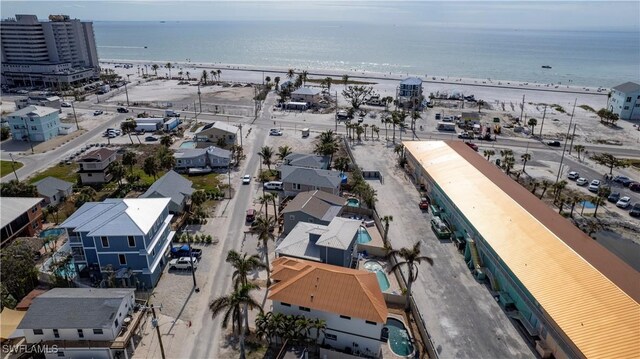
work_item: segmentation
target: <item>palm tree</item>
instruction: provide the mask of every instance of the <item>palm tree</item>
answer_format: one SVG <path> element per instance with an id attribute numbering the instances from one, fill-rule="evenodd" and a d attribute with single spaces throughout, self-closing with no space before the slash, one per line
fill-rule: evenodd
<path id="1" fill-rule="evenodd" d="M 306 82 L 308 78 L 308 72 L 309 71 L 303 70 L 300 75 L 301 75 L 301 78 L 303 82 L 303 85 L 306 85 Z"/>
<path id="2" fill-rule="evenodd" d="M 276 336 L 277 330 L 277 325 L 274 319 L 275 314 L 271 312 L 266 313 L 259 313 L 256 317 L 255 323 L 256 327 L 256 335 L 260 338 L 264 338 L 267 340 L 268 346 L 271 346 L 273 336 Z M 277 313 L 279 315 L 283 314 Z"/>
<path id="3" fill-rule="evenodd" d="M 258 202 L 265 207 L 265 216 L 268 217 L 268 207 L 271 203 L 274 196 L 273 194 L 269 192 L 265 192 L 263 195 L 258 198 Z"/>
<path id="4" fill-rule="evenodd" d="M 132 145 L 133 143 L 133 139 L 132 141 L 131 133 L 135 131 L 137 124 L 133 118 L 131 118 L 122 122 L 120 126 L 123 133 L 125 133 L 129 136 L 131 143 Z"/>
<path id="5" fill-rule="evenodd" d="M 169 72 L 169 79 L 173 78 L 171 76 L 171 70 L 174 66 L 169 62 L 165 65 L 165 68 L 167 68 Z"/>
<path id="6" fill-rule="evenodd" d="M 270 284 L 270 273 L 269 254 L 268 245 L 269 241 L 275 240 L 275 237 L 273 233 L 276 224 L 275 220 L 271 217 L 265 216 L 260 216 L 256 218 L 255 223 L 252 227 L 253 232 L 258 235 L 258 239 L 262 242 L 263 249 L 265 254 L 265 261 L 267 269 L 267 286 L 271 285 Z"/>
<path id="7" fill-rule="evenodd" d="M 176 160 L 172 152 L 166 149 L 166 147 L 162 147 L 166 150 L 159 152 L 158 157 L 158 162 L 160 167 L 165 169 L 170 170 L 175 167 L 176 163 Z"/>
<path id="8" fill-rule="evenodd" d="M 384 224 L 384 243 L 387 243 L 388 237 L 389 226 L 390 222 L 393 222 L 393 216 L 391 215 L 386 215 L 381 218 L 381 220 Z"/>
<path id="9" fill-rule="evenodd" d="M 574 193 L 570 198 L 571 208 L 570 212 L 570 216 L 573 217 L 573 215 L 574 209 L 576 204 L 583 201 L 584 199 L 582 195 L 577 193 Z"/>
<path id="10" fill-rule="evenodd" d="M 553 185 L 554 189 L 554 202 L 558 202 L 557 201 L 560 196 L 562 192 L 566 187 L 568 183 L 568 182 L 564 180 L 560 180 L 562 181 L 557 182 Z"/>
<path id="11" fill-rule="evenodd" d="M 545 193 L 551 185 L 552 183 L 548 180 L 545 179 L 541 182 L 542 192 L 540 196 L 540 200 L 541 199 L 543 198 Z"/>
<path id="12" fill-rule="evenodd" d="M 281 160 L 283 160 L 292 153 L 292 149 L 290 146 L 286 145 L 284 146 L 282 146 L 278 147 L 278 152 L 277 157 Z"/>
<path id="13" fill-rule="evenodd" d="M 210 70 L 210 72 L 209 72 L 211 76 L 212 81 L 216 78 L 217 74 L 218 73 L 214 70 Z"/>
<path id="14" fill-rule="evenodd" d="M 421 119 L 421 115 L 419 111 L 415 111 L 414 109 L 411 114 L 411 130 L 415 131 L 415 125 L 418 119 Z"/>
<path id="15" fill-rule="evenodd" d="M 133 167 L 137 162 L 136 154 L 130 151 L 125 151 L 123 155 L 122 161 L 123 165 L 129 166 L 130 172 L 131 173 L 133 173 Z"/>
<path id="16" fill-rule="evenodd" d="M 265 81 L 268 85 L 271 81 L 271 77 L 270 76 L 266 76 L 265 79 Z"/>
<path id="17" fill-rule="evenodd" d="M 151 156 L 151 157 L 146 158 L 143 164 L 143 172 L 149 176 L 153 176 L 156 180 L 159 169 L 159 165 L 155 157 Z"/>
<path id="18" fill-rule="evenodd" d="M 342 77 L 343 84 L 346 86 L 348 83 L 349 79 L 349 75 L 345 74 Z"/>
<path id="19" fill-rule="evenodd" d="M 380 136 L 379 134 L 380 130 L 378 126 L 374 125 L 372 125 L 372 136 L 373 138 L 373 133 L 375 133 L 377 137 L 377 139 L 378 141 Z"/>
<path id="20" fill-rule="evenodd" d="M 485 101 L 481 100 L 478 100 L 477 102 L 478 106 L 478 110 L 479 114 L 481 112 L 481 108 L 485 105 Z"/>
<path id="21" fill-rule="evenodd" d="M 489 162 L 491 156 L 495 155 L 495 151 L 490 149 L 486 150 L 484 150 L 483 155 L 484 153 L 484 157 L 486 157 Z"/>
<path id="22" fill-rule="evenodd" d="M 391 250 L 387 255 L 387 257 L 398 255 L 402 260 L 398 262 L 387 271 L 390 273 L 403 266 L 407 267 L 409 275 L 408 274 L 407 284 L 405 310 L 407 313 L 410 309 L 410 302 L 412 285 L 417 279 L 419 271 L 418 265 L 424 260 L 431 265 L 433 265 L 433 258 L 426 256 L 421 256 L 420 242 L 419 241 L 414 244 L 412 248 L 403 248 L 399 250 Z"/>
<path id="23" fill-rule="evenodd" d="M 578 156 L 578 160 L 581 161 L 581 154 L 585 152 L 585 147 L 582 145 L 576 144 L 578 145 L 574 145 L 573 149 L 575 150 Z"/>
<path id="24" fill-rule="evenodd" d="M 81 188 L 76 197 L 75 202 L 75 207 L 77 208 L 81 207 L 84 203 L 88 202 L 93 201 L 97 193 L 93 188 L 86 186 Z"/>
<path id="25" fill-rule="evenodd" d="M 186 71 L 187 80 L 189 81 L 190 79 L 190 72 L 188 71 Z"/>
<path id="26" fill-rule="evenodd" d="M 216 70 L 218 81 L 220 81 L 221 77 L 221 75 L 222 71 L 219 69 Z"/>
<path id="27" fill-rule="evenodd" d="M 345 172 L 347 171 L 349 167 L 350 159 L 347 157 L 340 157 L 335 159 L 334 164 L 334 168 L 340 171 Z"/>
<path id="28" fill-rule="evenodd" d="M 526 169 L 525 171 L 527 161 L 531 160 L 531 154 L 527 153 L 521 155 L 521 159 L 523 163 L 523 167 L 522 171 L 526 173 Z"/>
<path id="29" fill-rule="evenodd" d="M 166 148 L 170 147 L 173 141 L 172 137 L 169 135 L 165 135 L 161 137 L 160 144 L 163 146 L 168 147 Z"/>
<path id="30" fill-rule="evenodd" d="M 259 289 L 259 287 L 253 284 L 245 284 L 236 287 L 231 294 L 214 299 L 209 306 L 213 319 L 224 312 L 222 324 L 223 328 L 226 328 L 230 319 L 238 328 L 240 347 L 240 358 L 245 359 L 245 334 L 242 325 L 242 316 L 248 316 L 248 308 L 257 309 L 262 312 L 260 305 L 252 298 L 250 294 L 252 290 Z"/>
<path id="31" fill-rule="evenodd" d="M 290 68 L 289 70 L 288 68 L 287 74 L 287 78 L 291 81 L 295 75 L 295 73 L 294 69 Z"/>
<path id="32" fill-rule="evenodd" d="M 332 163 L 334 154 L 338 151 L 338 143 L 335 134 L 332 130 L 328 130 L 321 133 L 319 137 L 319 140 L 314 150 L 314 153 L 325 156 L 329 156 L 329 163 Z"/>
<path id="33" fill-rule="evenodd" d="M 242 255 L 234 250 L 230 250 L 227 255 L 226 262 L 231 264 L 234 268 L 232 276 L 235 288 L 249 284 L 247 277 L 251 272 L 262 269 L 266 269 L 266 265 L 261 261 L 258 255 L 254 255 L 248 256 L 247 252 L 242 254 Z M 245 330 L 248 335 L 249 332 L 248 316 L 245 316 Z M 245 306 L 245 312 L 248 310 Z"/>
<path id="34" fill-rule="evenodd" d="M 540 182 L 535 179 L 532 179 L 530 183 L 531 183 L 532 189 L 531 188 L 531 193 L 535 195 L 535 193 L 540 184 Z"/>
<path id="35" fill-rule="evenodd" d="M 261 158 L 263 164 L 267 165 L 269 172 L 270 170 L 271 172 L 270 167 L 272 163 L 272 158 L 274 153 L 272 148 L 268 146 L 263 146 L 258 154 Z"/>
<path id="36" fill-rule="evenodd" d="M 204 69 L 201 76 L 201 80 L 205 86 L 206 85 L 207 85 L 208 76 L 208 72 L 205 70 Z"/>
<path id="37" fill-rule="evenodd" d="M 531 132 L 533 135 L 535 127 L 537 124 L 537 120 L 535 118 L 531 118 L 528 120 L 528 124 L 531 128 Z"/>
<path id="38" fill-rule="evenodd" d="M 155 64 L 154 63 L 151 67 L 154 71 L 155 73 L 156 78 L 157 76 L 157 71 L 159 67 L 159 65 Z"/>
<path id="39" fill-rule="evenodd" d="M 598 194 L 592 198 L 596 201 L 591 200 L 596 206 L 594 212 L 594 218 L 597 217 L 597 211 L 600 205 L 606 203 L 606 199 L 611 193 L 611 189 L 607 187 L 600 187 L 597 193 Z"/>
<path id="40" fill-rule="evenodd" d="M 113 161 L 109 166 L 109 172 L 113 177 L 113 179 L 117 181 L 119 186 L 122 186 L 122 179 L 124 178 L 125 174 L 125 170 L 121 162 L 119 161 Z"/>
<path id="41" fill-rule="evenodd" d="M 275 76 L 277 77 L 274 77 L 274 82 L 276 90 L 280 89 L 279 88 L 279 84 L 281 80 L 279 76 Z"/>
<path id="42" fill-rule="evenodd" d="M 326 76 L 325 81 L 327 87 L 327 91 L 330 92 L 331 87 L 332 83 L 332 79 L 331 77 L 327 77 Z"/>
<path id="43" fill-rule="evenodd" d="M 506 156 L 503 160 L 502 165 L 505 170 L 507 175 L 510 175 L 511 171 L 515 165 L 515 158 L 512 156 Z"/>

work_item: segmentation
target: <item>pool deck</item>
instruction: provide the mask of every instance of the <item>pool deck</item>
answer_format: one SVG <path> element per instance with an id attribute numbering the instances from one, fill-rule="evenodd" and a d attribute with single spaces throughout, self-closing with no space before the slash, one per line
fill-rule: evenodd
<path id="1" fill-rule="evenodd" d="M 388 273 L 388 271 L 390 264 L 382 258 L 376 257 L 369 257 L 364 259 L 359 260 L 357 266 L 358 269 L 368 271 L 364 266 L 365 262 L 372 260 L 377 262 L 381 264 L 389 281 L 390 287 L 386 290 L 382 293 L 386 293 L 402 295 L 402 292 L 398 281 L 394 273 Z"/>

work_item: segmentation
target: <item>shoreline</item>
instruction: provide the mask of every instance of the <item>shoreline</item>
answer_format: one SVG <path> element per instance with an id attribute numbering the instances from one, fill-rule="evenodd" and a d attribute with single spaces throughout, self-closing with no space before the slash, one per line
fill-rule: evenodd
<path id="1" fill-rule="evenodd" d="M 492 88 L 563 93 L 573 93 L 582 95 L 607 96 L 610 89 L 594 87 L 583 87 L 551 83 L 547 84 L 505 80 L 486 79 L 440 76 L 433 75 L 425 76 L 413 74 L 408 74 L 369 72 L 342 71 L 334 70 L 302 69 L 294 68 L 297 72 L 306 70 L 310 76 L 327 77 L 335 77 L 339 79 L 346 74 L 353 79 L 388 81 L 400 81 L 408 77 L 418 77 L 425 83 L 431 84 L 469 86 Z M 198 63 L 182 61 L 183 62 L 170 62 L 178 68 L 186 67 L 196 69 L 219 69 L 223 71 L 220 75 L 224 76 L 224 71 L 258 73 L 262 73 L 270 75 L 283 75 L 281 83 L 285 80 L 288 68 L 273 66 L 262 66 L 239 64 L 213 63 Z M 100 59 L 98 63 L 110 65 L 127 63 L 135 65 L 150 65 L 155 64 L 164 65 L 170 61 L 156 61 L 121 59 Z M 168 71 L 163 66 L 159 71 Z M 137 67 L 132 68 L 136 72 Z"/>

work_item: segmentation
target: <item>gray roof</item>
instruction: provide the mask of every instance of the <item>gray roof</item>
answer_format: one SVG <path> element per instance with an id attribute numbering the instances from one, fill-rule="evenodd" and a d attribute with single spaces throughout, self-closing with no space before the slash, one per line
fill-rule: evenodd
<path id="1" fill-rule="evenodd" d="M 231 151 L 220 148 L 213 146 L 209 146 L 206 150 L 209 155 L 222 158 L 231 158 Z"/>
<path id="2" fill-rule="evenodd" d="M 188 180 L 181 175 L 172 170 L 170 170 L 164 175 L 152 184 L 150 188 L 139 198 L 162 197 L 172 198 L 170 200 L 180 207 L 185 200 L 185 196 L 191 196 L 194 190 L 192 187 L 192 182 Z"/>
<path id="3" fill-rule="evenodd" d="M 321 261 L 320 254 L 320 248 L 310 240 L 310 235 L 320 236 L 327 231 L 327 226 L 303 222 L 299 222 L 291 231 L 277 246 L 275 250 L 277 254 L 312 260 L 317 261 Z"/>
<path id="4" fill-rule="evenodd" d="M 329 224 L 325 233 L 321 235 L 319 240 L 317 241 L 317 245 L 333 248 L 344 249 L 350 248 L 361 225 L 361 221 L 339 217 L 335 217 Z"/>
<path id="5" fill-rule="evenodd" d="M 74 229 L 75 232 L 88 232 L 87 236 L 113 236 L 146 235 L 172 199 L 168 198 L 129 198 L 127 199 L 106 199 L 102 202 L 90 202 L 86 203 L 75 212 L 60 225 L 60 227 Z"/>
<path id="6" fill-rule="evenodd" d="M 404 85 L 420 85 L 422 84 L 422 80 L 416 77 L 410 77 L 401 81 L 401 84 Z"/>
<path id="7" fill-rule="evenodd" d="M 640 85 L 636 83 L 632 82 L 627 82 L 620 85 L 613 87 L 613 89 L 623 93 L 628 93 L 639 92 L 640 90 Z"/>
<path id="8" fill-rule="evenodd" d="M 69 182 L 50 176 L 34 183 L 35 186 L 37 187 L 38 193 L 44 196 L 51 197 L 56 194 L 60 191 L 65 192 L 73 187 L 73 183 Z"/>
<path id="9" fill-rule="evenodd" d="M 285 165 L 280 167 L 282 182 L 294 183 L 319 187 L 330 188 L 337 188 L 340 186 L 342 179 L 340 176 L 340 172 L 327 170 L 290 166 Z"/>
<path id="10" fill-rule="evenodd" d="M 233 134 L 238 133 L 236 132 L 240 129 L 236 126 L 232 125 L 226 123 L 222 121 L 216 121 L 212 123 L 210 123 L 196 130 L 195 134 L 199 134 L 199 133 L 213 128 Z"/>
<path id="11" fill-rule="evenodd" d="M 55 288 L 34 299 L 25 316 L 19 325 L 17 329 L 65 329 L 110 328 L 114 323 L 118 309 L 125 299 L 134 295 L 135 289 L 106 289 L 84 288 Z M 120 322 L 124 318 L 119 318 Z"/>
<path id="12" fill-rule="evenodd" d="M 294 95 L 316 95 L 320 93 L 320 90 L 315 88 L 305 87 L 300 87 L 291 94 Z"/>
<path id="13" fill-rule="evenodd" d="M 59 112 L 59 110 L 54 108 L 39 106 L 30 105 L 23 108 L 8 115 L 9 116 L 23 117 L 25 116 L 34 115 L 38 117 L 42 117 L 55 112 Z"/>
<path id="14" fill-rule="evenodd" d="M 24 197 L 2 197 L 0 201 L 0 228 L 4 227 L 9 224 L 14 220 L 26 212 L 34 206 L 44 200 L 42 198 Z"/>
<path id="15" fill-rule="evenodd" d="M 195 158 L 206 155 L 207 149 L 202 148 L 198 148 L 196 149 L 182 149 L 176 150 L 178 151 L 174 153 L 174 158 L 179 159 L 186 159 Z"/>
<path id="16" fill-rule="evenodd" d="M 285 157 L 284 161 L 287 165 L 312 168 L 325 169 L 328 167 L 329 157 L 312 154 L 296 153 L 292 153 Z"/>
<path id="17" fill-rule="evenodd" d="M 347 201 L 346 199 L 320 190 L 316 190 L 314 191 L 302 192 L 296 195 L 294 199 L 290 201 L 284 209 L 282 213 L 302 212 L 321 220 L 326 221 L 332 220 L 340 211 Z"/>

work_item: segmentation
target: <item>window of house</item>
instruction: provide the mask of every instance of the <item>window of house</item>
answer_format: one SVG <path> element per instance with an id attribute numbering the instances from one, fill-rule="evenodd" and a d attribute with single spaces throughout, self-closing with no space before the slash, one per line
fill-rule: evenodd
<path id="1" fill-rule="evenodd" d="M 337 336 L 333 334 L 326 333 L 325 336 L 326 339 L 329 340 L 333 340 L 333 341 L 337 340 Z"/>
<path id="2" fill-rule="evenodd" d="M 63 351 L 59 351 L 58 349 L 57 354 L 57 356 L 60 357 L 64 357 L 65 355 Z"/>
<path id="3" fill-rule="evenodd" d="M 628 110 L 629 108 L 629 106 L 624 106 L 624 110 Z"/>
<path id="4" fill-rule="evenodd" d="M 378 325 L 376 324 L 378 323 L 370 321 L 366 320 L 366 324 L 374 325 Z"/>
<path id="5" fill-rule="evenodd" d="M 631 101 L 631 97 L 627 97 L 625 102 L 630 102 Z"/>
<path id="6" fill-rule="evenodd" d="M 105 236 L 101 237 L 101 239 L 102 247 L 107 248 L 109 247 L 109 242 L 108 237 L 103 237 Z"/>
<path id="7" fill-rule="evenodd" d="M 120 265 L 125 265 L 127 264 L 126 260 L 126 256 L 123 254 L 119 254 L 118 257 Z"/>
<path id="8" fill-rule="evenodd" d="M 37 206 L 34 206 L 31 210 L 32 213 L 35 213 L 37 210 Z"/>
<path id="9" fill-rule="evenodd" d="M 41 329 L 33 329 L 34 336 L 35 335 L 43 335 L 43 330 Z"/>
<path id="10" fill-rule="evenodd" d="M 134 247 L 136 246 L 135 237 L 133 236 L 128 236 L 128 243 L 129 247 Z"/>
<path id="11" fill-rule="evenodd" d="M 14 129 L 19 129 L 21 128 L 17 125 L 14 125 Z"/>
<path id="12" fill-rule="evenodd" d="M 117 327 L 118 327 L 119 323 L 117 318 L 114 323 L 114 326 Z"/>
<path id="13" fill-rule="evenodd" d="M 90 173 L 88 173 L 88 177 L 92 177 L 92 174 Z"/>
<path id="14" fill-rule="evenodd" d="M 299 310 L 307 312 L 310 312 L 310 308 L 305 307 L 301 306 L 299 306 Z"/>
<path id="15" fill-rule="evenodd" d="M 60 337 L 58 329 L 53 329 L 53 333 L 55 338 L 59 338 Z"/>
<path id="16" fill-rule="evenodd" d="M 295 184 L 292 184 L 293 189 L 295 190 L 299 190 L 301 189 L 301 185 L 299 184 L 293 183 Z"/>
<path id="17" fill-rule="evenodd" d="M 348 320 L 351 320 L 351 317 L 343 315 L 340 315 L 340 318 Z"/>
<path id="18" fill-rule="evenodd" d="M 84 338 L 84 336 L 83 329 L 77 329 L 77 331 L 79 338 Z"/>
<path id="19" fill-rule="evenodd" d="M 285 302 L 281 302 L 281 305 L 288 307 L 291 307 L 291 304 Z"/>
<path id="20" fill-rule="evenodd" d="M 93 329 L 93 334 L 99 335 L 103 334 L 103 330 L 101 329 Z"/>

